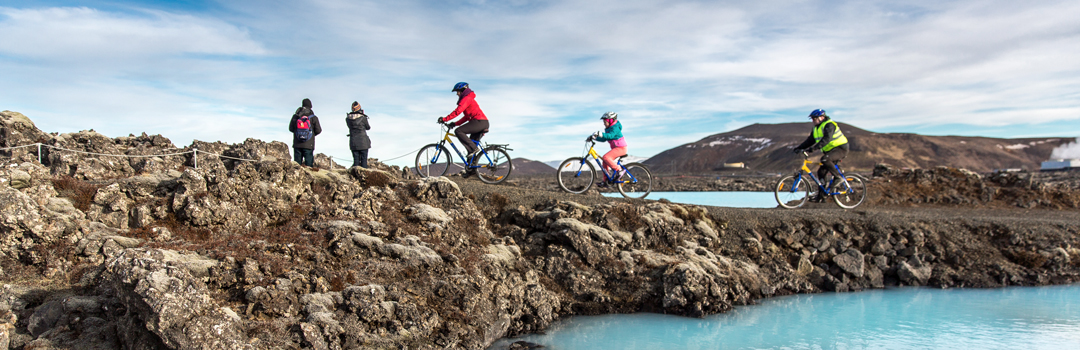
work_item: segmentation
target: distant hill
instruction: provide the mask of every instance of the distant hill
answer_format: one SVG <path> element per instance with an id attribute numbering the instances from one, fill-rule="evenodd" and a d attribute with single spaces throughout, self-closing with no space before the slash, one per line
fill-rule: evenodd
<path id="1" fill-rule="evenodd" d="M 650 158 L 647 157 L 642 157 L 631 155 L 627 155 L 623 160 L 623 164 L 635 162 L 642 162 Z M 553 168 L 553 169 L 559 166 L 565 159 L 560 160 L 547 161 L 543 163 Z M 601 152 L 599 150 L 601 156 L 607 151 Z"/>
<path id="2" fill-rule="evenodd" d="M 512 161 L 514 168 L 511 176 L 520 175 L 555 174 L 555 168 L 545 163 L 523 158 L 514 158 Z"/>
<path id="3" fill-rule="evenodd" d="M 1071 142 L 1074 138 L 1031 138 L 1009 139 L 981 137 L 946 136 L 928 136 L 904 133 L 876 133 L 861 129 L 849 124 L 839 123 L 851 146 L 851 151 L 843 163 L 845 170 L 870 170 L 879 162 L 899 167 L 926 168 L 945 166 L 964 168 L 979 172 L 987 172 L 996 169 L 1012 168 L 1039 169 L 1041 162 L 1047 160 L 1052 150 L 1060 145 Z M 783 124 L 754 124 L 734 131 L 712 135 L 695 142 L 682 145 L 662 152 L 644 162 L 655 174 L 728 172 L 732 169 L 724 169 L 724 163 L 744 163 L 749 170 L 771 172 L 791 171 L 799 165 L 801 156 L 791 153 L 791 149 L 803 141 L 811 131 L 811 123 L 787 123 Z"/>

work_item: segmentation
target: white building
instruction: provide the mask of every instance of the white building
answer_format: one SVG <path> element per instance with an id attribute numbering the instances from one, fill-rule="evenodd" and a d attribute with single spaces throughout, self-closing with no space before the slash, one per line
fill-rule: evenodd
<path id="1" fill-rule="evenodd" d="M 1041 171 L 1055 170 L 1059 170 L 1080 169 L 1080 159 L 1050 159 L 1052 160 L 1045 161 L 1041 163 Z"/>

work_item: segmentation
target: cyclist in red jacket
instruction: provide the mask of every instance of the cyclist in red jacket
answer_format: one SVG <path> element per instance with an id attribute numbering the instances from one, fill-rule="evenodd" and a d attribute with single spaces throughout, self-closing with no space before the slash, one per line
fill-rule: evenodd
<path id="1" fill-rule="evenodd" d="M 458 82 L 454 87 L 452 91 L 456 92 L 459 97 L 457 104 L 457 108 L 447 116 L 438 118 L 439 123 L 448 122 L 463 114 L 463 117 L 454 124 L 458 128 L 455 132 L 456 136 L 469 152 L 466 158 L 471 162 L 480 149 L 474 144 L 472 140 L 479 141 L 482 136 L 488 131 L 489 127 L 488 119 L 475 100 L 476 95 L 469 87 L 468 83 L 464 82 Z M 475 169 L 469 169 L 462 176 L 467 177 L 475 173 Z"/>

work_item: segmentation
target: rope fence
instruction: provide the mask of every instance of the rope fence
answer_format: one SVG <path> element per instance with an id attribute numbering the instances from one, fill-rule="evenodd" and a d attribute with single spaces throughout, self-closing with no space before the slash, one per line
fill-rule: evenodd
<path id="1" fill-rule="evenodd" d="M 143 155 L 112 154 L 82 151 L 70 149 L 39 143 L 26 145 L 0 148 L 0 151 L 6 151 L 31 147 L 37 147 L 38 162 L 42 164 L 42 147 L 63 151 L 75 153 L 99 156 L 106 156 L 130 158 L 140 158 L 159 157 L 176 156 L 188 154 L 192 154 L 193 167 L 198 169 L 197 162 L 200 152 L 197 148 L 190 151 L 161 154 Z M 202 151 L 203 154 L 222 158 L 240 161 L 257 161 L 253 159 L 240 158 L 222 155 L 206 151 Z"/>
<path id="2" fill-rule="evenodd" d="M 88 155 L 133 158 L 164 157 L 169 156 L 176 156 L 188 154 L 193 154 L 192 160 L 194 168 L 198 168 L 197 160 L 200 154 L 238 161 L 258 161 L 253 159 L 240 158 L 222 155 L 207 151 L 201 151 L 196 148 L 190 151 L 161 154 L 143 155 L 110 154 L 106 153 L 89 152 L 64 148 L 40 143 L 33 144 L 0 148 L 0 151 L 8 151 L 18 149 L 33 147 L 37 147 L 38 162 L 42 163 L 42 147 L 63 151 Z M 385 162 L 399 159 L 416 153 L 420 148 L 393 158 L 379 161 Z M 353 161 L 352 159 L 348 159 L 327 155 L 328 158 L 344 163 Z"/>
<path id="3" fill-rule="evenodd" d="M 372 158 L 384 163 L 402 158 L 406 156 L 412 155 L 419 151 L 422 147 L 396 157 L 387 159 Z M 344 163 L 354 161 L 350 157 L 349 159 L 333 156 L 328 155 L 327 157 Z"/>

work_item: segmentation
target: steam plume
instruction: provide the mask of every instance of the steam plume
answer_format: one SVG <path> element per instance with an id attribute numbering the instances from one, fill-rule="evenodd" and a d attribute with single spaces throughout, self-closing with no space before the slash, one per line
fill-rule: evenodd
<path id="1" fill-rule="evenodd" d="M 1076 141 L 1070 143 L 1064 144 L 1052 150 L 1050 157 L 1050 159 L 1080 159 L 1080 138 L 1077 138 Z"/>

